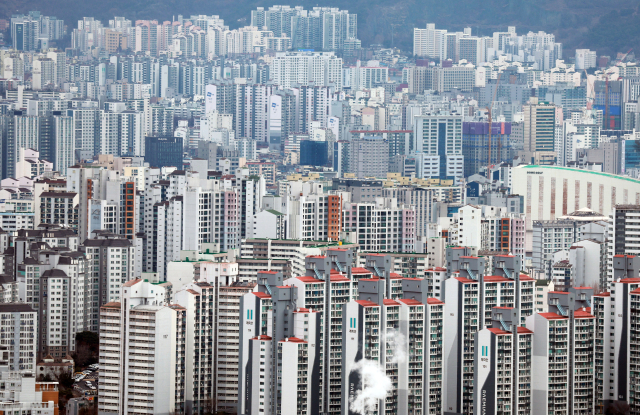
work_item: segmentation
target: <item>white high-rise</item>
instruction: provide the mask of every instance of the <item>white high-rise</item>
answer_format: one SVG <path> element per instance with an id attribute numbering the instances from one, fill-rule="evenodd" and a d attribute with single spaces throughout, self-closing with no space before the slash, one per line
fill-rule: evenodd
<path id="1" fill-rule="evenodd" d="M 415 150 L 421 154 L 421 164 L 416 167 L 419 177 L 424 178 L 459 179 L 463 177 L 464 159 L 462 152 L 462 115 L 443 113 L 444 114 L 423 115 L 414 117 Z"/>
<path id="2" fill-rule="evenodd" d="M 272 80 L 275 84 L 289 88 L 298 85 L 327 86 L 332 85 L 339 91 L 342 87 L 342 67 L 343 63 L 342 58 L 337 58 L 333 52 L 282 52 L 277 54 L 271 65 Z"/>

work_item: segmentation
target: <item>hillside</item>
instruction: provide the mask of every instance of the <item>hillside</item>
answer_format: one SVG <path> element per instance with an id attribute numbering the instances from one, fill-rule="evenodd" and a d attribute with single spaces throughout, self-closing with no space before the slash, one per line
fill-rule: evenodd
<path id="1" fill-rule="evenodd" d="M 586 47 L 597 50 L 599 54 L 612 54 L 632 48 L 640 53 L 640 0 L 486 0 L 482 2 L 475 0 L 400 0 L 392 2 L 385 0 L 328 0 L 324 2 L 306 0 L 290 3 L 280 1 L 268 3 L 254 0 L 193 0 L 186 2 L 175 0 L 112 0 L 106 1 L 60 0 L 55 2 L 44 0 L 4 0 L 0 5 L 0 17 L 9 17 L 12 13 L 39 10 L 44 14 L 63 18 L 72 29 L 77 25 L 76 21 L 84 16 L 92 16 L 105 22 L 115 15 L 124 16 L 132 20 L 145 19 L 171 20 L 178 12 L 184 15 L 197 14 L 218 14 L 233 28 L 250 23 L 250 11 L 256 7 L 277 4 L 302 5 L 307 8 L 322 5 L 345 8 L 358 14 L 359 36 L 365 45 L 379 42 L 389 47 L 393 44 L 407 50 L 412 49 L 412 28 L 423 27 L 428 22 L 435 22 L 438 27 L 455 30 L 470 26 L 476 34 L 488 34 L 496 30 L 505 30 L 508 25 L 516 25 L 519 33 L 542 30 L 555 33 L 557 41 L 565 43 L 565 51 L 571 53 L 575 48 Z"/>

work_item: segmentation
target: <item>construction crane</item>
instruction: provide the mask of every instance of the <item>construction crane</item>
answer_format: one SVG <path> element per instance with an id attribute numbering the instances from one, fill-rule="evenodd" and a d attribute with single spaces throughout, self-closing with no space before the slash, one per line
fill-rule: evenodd
<path id="1" fill-rule="evenodd" d="M 590 83 L 586 69 L 584 69 L 585 78 L 587 83 L 587 91 L 590 89 L 593 93 L 593 97 L 586 96 L 587 101 L 587 110 L 591 110 L 592 106 L 595 101 L 595 91 L 593 83 Z"/>
<path id="2" fill-rule="evenodd" d="M 624 60 L 630 53 L 633 49 L 634 48 L 629 49 L 614 65 L 618 65 L 616 64 L 623 62 Z"/>
<path id="3" fill-rule="evenodd" d="M 492 130 L 492 107 L 497 95 L 498 90 L 501 76 L 503 72 L 499 72 L 497 77 L 496 88 L 493 95 L 488 107 L 486 107 L 488 114 L 488 125 L 489 129 L 488 134 L 488 149 L 487 172 L 487 179 L 489 179 L 491 162 Z M 499 156 L 500 158 L 501 150 L 501 142 L 499 139 Z"/>

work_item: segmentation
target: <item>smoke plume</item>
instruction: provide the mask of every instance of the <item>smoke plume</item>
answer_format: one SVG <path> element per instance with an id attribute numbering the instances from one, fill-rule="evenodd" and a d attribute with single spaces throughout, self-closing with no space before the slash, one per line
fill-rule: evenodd
<path id="1" fill-rule="evenodd" d="M 362 359 L 355 364 L 352 370 L 359 371 L 362 385 L 362 389 L 357 391 L 355 397 L 351 400 L 350 405 L 351 411 L 364 415 L 369 413 L 375 411 L 377 403 L 385 398 L 392 387 L 392 382 L 386 375 L 384 370 L 377 361 Z"/>
<path id="2" fill-rule="evenodd" d="M 378 361 L 362 359 L 353 366 L 351 371 L 359 372 L 362 386 L 362 390 L 357 390 L 354 397 L 350 401 L 350 410 L 359 414 L 366 415 L 376 410 L 376 406 L 379 402 L 384 400 L 393 387 L 391 379 L 386 374 L 385 367 Z M 406 340 L 404 335 L 396 330 L 393 330 L 386 333 L 387 350 L 392 350 L 392 354 L 387 356 L 387 363 L 402 363 L 406 361 Z"/>

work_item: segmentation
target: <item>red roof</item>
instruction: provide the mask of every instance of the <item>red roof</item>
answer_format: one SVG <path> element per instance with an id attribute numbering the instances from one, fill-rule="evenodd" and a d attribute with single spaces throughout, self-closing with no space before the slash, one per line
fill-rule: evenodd
<path id="1" fill-rule="evenodd" d="M 298 308 L 298 309 L 293 312 L 296 313 L 313 313 L 316 312 L 312 309 L 304 308 Z"/>
<path id="2" fill-rule="evenodd" d="M 640 283 L 640 278 L 635 278 L 631 277 L 633 278 L 628 278 L 620 279 L 619 283 Z"/>
<path id="3" fill-rule="evenodd" d="M 260 336 L 253 337 L 252 340 L 272 340 L 272 337 L 265 335 L 258 335 Z"/>
<path id="4" fill-rule="evenodd" d="M 313 277 L 307 276 L 301 276 L 297 277 L 297 279 L 305 283 L 323 283 L 324 281 L 325 280 L 320 280 Z"/>
<path id="5" fill-rule="evenodd" d="M 388 306 L 396 306 L 400 304 L 396 301 L 392 299 L 384 299 L 383 301 L 383 305 Z"/>
<path id="6" fill-rule="evenodd" d="M 133 279 L 135 280 L 130 280 L 124 283 L 123 286 L 126 287 L 130 287 L 137 284 L 138 283 L 142 281 L 142 279 Z"/>
<path id="7" fill-rule="evenodd" d="M 574 317 L 577 318 L 596 318 L 590 313 L 590 309 L 589 311 L 584 311 L 581 309 L 574 311 Z"/>
<path id="8" fill-rule="evenodd" d="M 457 280 L 463 283 L 475 283 L 478 281 L 473 280 L 463 277 L 453 277 Z"/>
<path id="9" fill-rule="evenodd" d="M 569 292 L 559 291 L 549 291 L 549 294 L 558 294 L 567 295 L 568 293 Z"/>
<path id="10" fill-rule="evenodd" d="M 403 278 L 402 275 L 401 275 L 397 273 L 392 273 L 394 272 L 390 273 L 390 278 L 393 279 L 401 279 Z"/>
<path id="11" fill-rule="evenodd" d="M 330 281 L 333 282 L 346 282 L 350 281 L 350 279 L 340 274 L 332 274 L 334 275 L 330 275 Z"/>
<path id="12" fill-rule="evenodd" d="M 275 274 L 278 272 L 276 271 L 259 271 L 260 274 Z"/>
<path id="13" fill-rule="evenodd" d="M 410 306 L 413 305 L 423 305 L 422 303 L 416 300 L 412 299 L 399 299 L 398 301 L 402 303 Z"/>
<path id="14" fill-rule="evenodd" d="M 357 303 L 365 307 L 378 307 L 379 305 L 370 301 L 366 300 L 356 300 Z"/>
<path id="15" fill-rule="evenodd" d="M 354 274 L 373 274 L 372 271 L 367 270 L 366 268 L 359 267 L 355 267 L 351 269 L 353 275 Z"/>
<path id="16" fill-rule="evenodd" d="M 352 133 L 362 133 L 366 134 L 379 133 L 411 133 L 414 131 L 412 130 L 353 130 L 349 132 Z M 373 67 L 376 68 L 380 68 L 378 67 Z"/>
<path id="17" fill-rule="evenodd" d="M 610 297 L 610 293 L 608 292 L 602 292 L 604 293 L 594 294 L 594 296 L 603 297 Z"/>
<path id="18" fill-rule="evenodd" d="M 307 258 L 325 258 L 325 256 L 323 255 L 310 255 L 312 256 L 307 256 Z"/>
<path id="19" fill-rule="evenodd" d="M 518 333 L 529 334 L 533 334 L 533 331 L 524 327 L 518 327 L 517 330 Z"/>
<path id="20" fill-rule="evenodd" d="M 279 341 L 281 342 L 285 342 L 302 343 L 307 343 L 307 342 L 301 339 L 294 337 L 289 337 L 289 338 L 281 340 Z"/>
<path id="21" fill-rule="evenodd" d="M 508 282 L 513 281 L 504 277 L 498 276 L 486 276 L 483 278 L 484 282 Z"/>
<path id="22" fill-rule="evenodd" d="M 267 299 L 265 298 L 270 298 L 272 297 L 268 294 L 261 292 L 253 292 L 254 295 L 260 298 Z"/>
<path id="23" fill-rule="evenodd" d="M 446 268 L 440 267 L 435 267 L 433 268 L 427 269 L 424 271 L 436 271 L 440 272 L 442 271 L 446 271 Z"/>
<path id="24" fill-rule="evenodd" d="M 497 335 L 507 335 L 511 334 L 511 333 L 498 328 L 488 328 L 489 331 Z"/>
<path id="25" fill-rule="evenodd" d="M 427 300 L 427 304 L 443 304 L 445 303 L 436 298 L 428 298 Z"/>
<path id="26" fill-rule="evenodd" d="M 533 281 L 534 279 L 529 276 L 525 274 L 520 274 L 520 280 L 523 281 Z"/>
<path id="27" fill-rule="evenodd" d="M 547 320 L 560 319 L 564 319 L 568 317 L 561 316 L 555 313 L 548 312 L 546 313 L 539 313 L 539 315 L 547 319 Z"/>
<path id="28" fill-rule="evenodd" d="M 582 289 L 593 289 L 593 287 L 575 287 L 573 288 L 577 290 Z"/>

